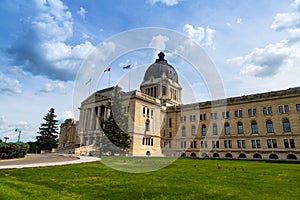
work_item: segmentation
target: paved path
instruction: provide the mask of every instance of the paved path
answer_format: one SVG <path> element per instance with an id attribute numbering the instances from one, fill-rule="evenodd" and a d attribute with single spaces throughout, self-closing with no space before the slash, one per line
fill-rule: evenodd
<path id="1" fill-rule="evenodd" d="M 0 169 L 24 168 L 33 167 L 51 166 L 60 165 L 73 164 L 87 162 L 91 162 L 100 160 L 100 158 L 93 157 L 89 156 L 83 156 L 65 155 L 52 153 L 50 154 L 28 154 L 25 158 L 9 160 L 0 160 Z"/>

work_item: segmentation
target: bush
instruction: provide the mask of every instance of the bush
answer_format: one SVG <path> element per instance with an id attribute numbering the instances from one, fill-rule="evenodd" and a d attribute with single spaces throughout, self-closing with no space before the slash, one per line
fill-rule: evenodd
<path id="1" fill-rule="evenodd" d="M 0 159 L 4 159 L 15 158 L 25 157 L 29 149 L 29 145 L 25 143 L 21 142 L 13 143 L 8 143 L 0 142 Z"/>

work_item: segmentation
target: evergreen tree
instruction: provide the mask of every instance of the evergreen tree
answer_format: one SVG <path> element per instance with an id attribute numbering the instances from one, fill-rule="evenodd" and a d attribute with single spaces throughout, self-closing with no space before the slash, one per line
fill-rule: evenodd
<path id="1" fill-rule="evenodd" d="M 108 120 L 104 121 L 103 126 L 102 128 L 104 132 L 106 137 L 102 137 L 103 150 L 105 151 L 109 151 L 113 153 L 118 153 L 120 149 L 124 151 L 130 147 L 130 138 L 128 132 L 128 118 L 124 115 L 122 107 L 122 105 L 120 97 L 120 93 L 116 88 L 113 94 L 112 101 L 112 102 L 109 106 L 110 110 L 110 114 Z M 107 141 L 109 140 L 110 142 Z"/>
<path id="2" fill-rule="evenodd" d="M 37 136 L 37 142 L 36 140 L 37 145 L 40 150 L 50 150 L 57 147 L 58 129 L 58 123 L 57 125 L 58 120 L 55 119 L 56 117 L 54 108 L 51 108 L 48 112 L 44 117 L 45 123 L 42 123 L 39 129 L 39 132 L 36 132 L 41 136 Z"/>

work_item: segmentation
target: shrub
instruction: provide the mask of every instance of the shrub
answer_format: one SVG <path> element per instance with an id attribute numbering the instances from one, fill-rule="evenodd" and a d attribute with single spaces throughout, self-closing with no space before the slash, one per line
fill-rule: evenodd
<path id="1" fill-rule="evenodd" d="M 29 145 L 25 143 L 21 142 L 13 143 L 8 143 L 0 142 L 0 159 L 4 159 L 15 158 L 25 157 L 29 149 Z"/>

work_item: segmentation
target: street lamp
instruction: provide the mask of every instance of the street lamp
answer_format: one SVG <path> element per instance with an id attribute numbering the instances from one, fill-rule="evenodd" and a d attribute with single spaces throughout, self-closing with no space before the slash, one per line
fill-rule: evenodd
<path id="1" fill-rule="evenodd" d="M 4 137 L 5 141 L 3 142 L 7 143 L 6 142 L 9 138 L 9 136 L 6 136 Z"/>
<path id="2" fill-rule="evenodd" d="M 20 141 L 21 131 L 20 129 L 16 128 L 15 131 L 16 132 L 20 133 L 18 135 L 18 143 Z"/>

